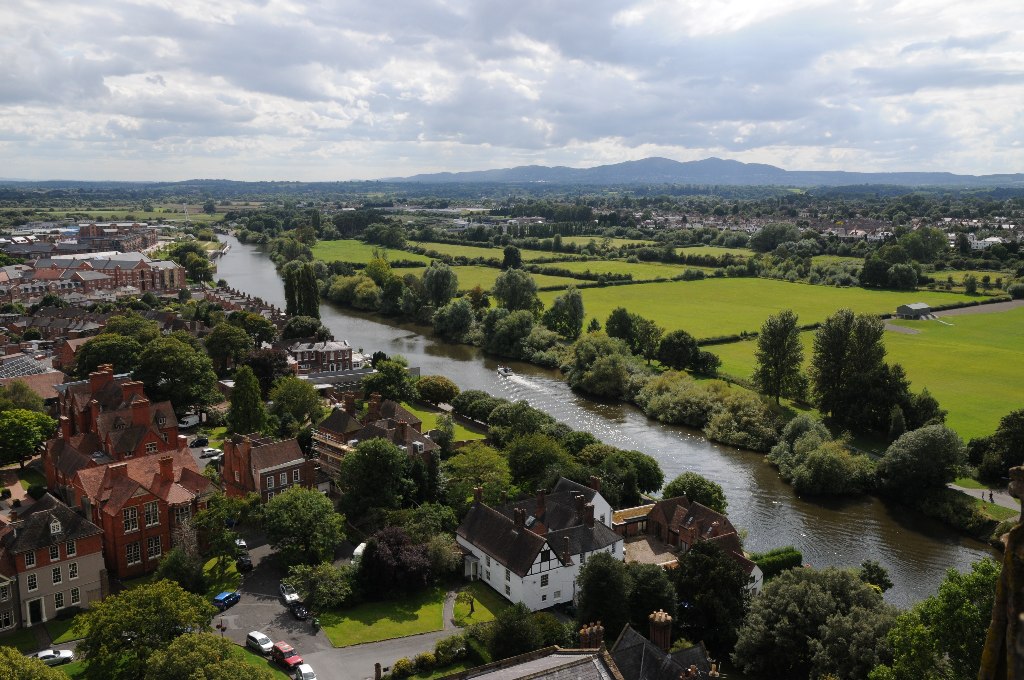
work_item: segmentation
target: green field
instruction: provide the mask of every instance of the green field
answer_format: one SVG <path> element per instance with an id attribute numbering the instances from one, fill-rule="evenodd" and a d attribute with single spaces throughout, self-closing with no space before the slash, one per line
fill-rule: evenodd
<path id="1" fill-rule="evenodd" d="M 655 241 L 637 239 L 597 236 L 563 236 L 561 241 L 565 244 L 572 244 L 585 246 L 593 240 L 599 248 L 607 243 L 611 247 L 617 248 L 628 245 L 655 245 Z"/>
<path id="2" fill-rule="evenodd" d="M 783 309 L 792 309 L 799 315 L 801 324 L 820 322 L 837 309 L 848 307 L 857 312 L 882 313 L 893 312 L 899 304 L 921 301 L 934 305 L 963 301 L 963 295 L 941 292 L 922 292 L 873 291 L 860 288 L 839 288 L 752 278 L 718 278 L 699 281 L 655 283 L 582 289 L 586 317 L 596 317 L 603 324 L 613 309 L 620 306 L 656 322 L 667 330 L 684 329 L 699 338 L 704 338 L 758 330 L 768 316 Z M 550 305 L 557 292 L 543 292 L 540 296 L 545 305 Z"/>
<path id="3" fill-rule="evenodd" d="M 334 647 L 344 647 L 369 642 L 373 642 L 440 630 L 443 628 L 443 608 L 446 592 L 443 588 L 432 588 L 396 599 L 380 602 L 367 602 L 345 610 L 326 612 L 319 617 L 322 627 Z"/>
<path id="4" fill-rule="evenodd" d="M 128 221 L 129 215 L 133 221 L 154 223 L 161 219 L 167 221 L 184 222 L 185 216 L 178 205 L 176 212 L 132 210 L 128 208 L 101 210 L 41 211 L 37 211 L 38 217 L 48 219 L 59 219 L 71 215 L 78 216 L 86 215 L 90 219 L 98 221 Z M 201 206 L 189 206 L 188 221 L 196 223 L 212 223 L 223 219 L 224 214 L 207 214 L 202 211 Z"/>
<path id="5" fill-rule="evenodd" d="M 425 242 L 411 244 L 437 253 L 454 257 L 462 256 L 470 259 L 474 258 L 495 259 L 499 261 L 503 260 L 503 249 L 486 247 L 470 246 L 446 243 Z M 521 250 L 522 261 L 532 261 L 540 259 L 565 258 L 574 256 L 569 254 L 559 253 L 553 253 L 549 251 L 529 250 Z"/>
<path id="6" fill-rule="evenodd" d="M 968 274 L 974 274 L 978 281 L 979 292 L 981 289 L 981 281 L 983 276 L 989 276 L 994 285 L 996 278 L 1002 278 L 1004 282 L 1014 278 L 1013 272 L 999 271 L 965 270 L 944 270 L 940 271 L 925 273 L 939 282 L 946 282 L 951 276 L 955 284 L 961 284 Z"/>
<path id="7" fill-rule="evenodd" d="M 379 246 L 362 242 L 357 240 L 346 239 L 333 241 L 320 241 L 312 249 L 314 258 L 327 262 L 340 261 L 365 264 L 372 260 L 374 249 L 383 250 L 388 260 L 412 260 L 429 264 L 430 258 L 417 254 L 399 250 L 386 249 Z"/>
<path id="8" fill-rule="evenodd" d="M 852 256 L 824 255 L 816 255 L 811 258 L 813 265 L 843 263 L 854 264 L 858 266 L 862 266 L 865 259 Z"/>
<path id="9" fill-rule="evenodd" d="M 408 403 L 403 403 L 403 407 L 410 411 L 422 421 L 421 432 L 427 432 L 437 427 L 437 418 L 442 412 L 436 409 L 423 405 L 415 405 Z M 454 420 L 455 432 L 455 441 L 460 441 L 481 440 L 486 439 L 487 434 L 473 431 L 467 428 L 456 420 Z"/>
<path id="10" fill-rule="evenodd" d="M 713 246 L 690 246 L 686 247 L 677 248 L 676 252 L 680 254 L 701 255 L 710 255 L 719 256 L 729 254 L 746 257 L 755 255 L 754 251 L 748 248 L 733 248 Z"/>
<path id="11" fill-rule="evenodd" d="M 634 280 L 650 280 L 659 278 L 670 279 L 674 276 L 681 274 L 687 269 L 700 270 L 708 273 L 713 272 L 714 268 L 680 265 L 672 265 L 646 262 L 636 263 L 630 263 L 623 260 L 590 260 L 586 261 L 578 261 L 551 263 L 544 266 L 556 267 L 578 273 L 590 272 L 598 274 L 602 273 L 613 274 L 631 274 Z"/>
<path id="12" fill-rule="evenodd" d="M 458 600 L 455 604 L 453 613 L 456 624 L 463 628 L 476 623 L 481 623 L 493 620 L 498 613 L 510 606 L 510 602 L 501 596 L 494 590 L 480 581 L 474 581 L 464 588 L 464 592 L 469 592 L 474 598 L 473 611 L 471 615 L 469 604 Z"/>
<path id="13" fill-rule="evenodd" d="M 934 321 L 894 321 L 898 325 L 919 330 L 917 334 L 886 332 L 885 341 L 889 360 L 900 363 L 905 369 L 915 392 L 926 387 L 948 412 L 947 424 L 965 439 L 992 434 L 1002 416 L 1023 406 L 1021 387 L 1024 382 L 1024 307 L 1008 311 L 949 317 L 941 319 L 952 326 Z M 748 378 L 754 369 L 754 341 L 715 345 L 707 348 L 722 358 L 722 373 Z M 806 357 L 809 361 L 813 337 L 812 331 L 801 334 Z"/>
<path id="14" fill-rule="evenodd" d="M 464 291 L 471 289 L 477 285 L 488 290 L 492 287 L 497 276 L 501 274 L 501 270 L 493 267 L 479 266 L 456 266 L 452 268 L 457 274 L 459 282 L 459 289 Z M 581 282 L 573 278 L 536 274 L 531 274 L 538 287 L 547 287 L 556 286 L 567 287 Z"/>

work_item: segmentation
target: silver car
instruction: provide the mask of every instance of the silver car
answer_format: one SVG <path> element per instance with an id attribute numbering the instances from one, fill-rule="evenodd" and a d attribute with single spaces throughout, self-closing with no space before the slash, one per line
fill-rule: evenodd
<path id="1" fill-rule="evenodd" d="M 273 647 L 273 643 L 270 638 L 261 632 L 257 631 L 252 631 L 246 635 L 246 645 L 255 651 L 264 655 L 268 655 Z"/>
<path id="2" fill-rule="evenodd" d="M 65 664 L 71 662 L 74 658 L 74 652 L 70 650 L 46 649 L 30 655 L 28 655 L 41 661 L 48 666 L 55 666 Z"/>

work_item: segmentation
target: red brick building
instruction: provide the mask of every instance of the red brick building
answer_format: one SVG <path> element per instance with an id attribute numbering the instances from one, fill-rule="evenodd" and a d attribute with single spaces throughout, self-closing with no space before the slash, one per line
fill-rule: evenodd
<path id="1" fill-rule="evenodd" d="M 241 497 L 251 493 L 258 493 L 262 502 L 267 502 L 276 494 L 296 485 L 311 488 L 315 485 L 315 461 L 306 458 L 295 439 L 276 441 L 251 435 L 238 436 L 224 442 L 224 453 L 222 476 L 225 492 L 228 496 Z"/>
<path id="2" fill-rule="evenodd" d="M 204 508 L 215 490 L 213 483 L 201 474 L 191 452 L 186 448 L 172 453 L 138 458 L 79 470 L 70 482 L 69 504 L 82 510 L 88 518 L 103 529 L 105 564 L 110 574 L 119 578 L 129 578 L 153 572 L 163 554 L 173 546 L 172 537 L 177 526 Z"/>

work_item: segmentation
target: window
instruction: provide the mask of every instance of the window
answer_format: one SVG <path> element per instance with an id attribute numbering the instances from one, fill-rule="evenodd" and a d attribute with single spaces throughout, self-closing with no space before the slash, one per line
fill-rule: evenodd
<path id="1" fill-rule="evenodd" d="M 269 474 L 266 478 L 266 487 L 269 489 L 274 487 L 274 476 Z"/>
<path id="2" fill-rule="evenodd" d="M 559 599 L 561 596 L 561 591 L 555 591 L 553 595 L 553 596 L 555 599 Z"/>
<path id="3" fill-rule="evenodd" d="M 544 594 L 542 596 L 542 601 L 546 601 L 547 600 L 547 596 L 548 595 Z"/>
<path id="4" fill-rule="evenodd" d="M 510 570 L 506 568 L 505 571 L 505 580 L 508 582 L 510 582 Z"/>
<path id="5" fill-rule="evenodd" d="M 601 515 L 600 516 L 600 523 L 604 524 L 605 522 L 605 515 L 603 514 Z"/>
<path id="6" fill-rule="evenodd" d="M 55 545 L 51 545 L 49 548 L 49 557 L 50 561 L 54 561 L 59 560 L 59 546 Z"/>
<path id="7" fill-rule="evenodd" d="M 490 570 L 485 570 L 485 577 L 488 582 L 491 578 L 491 574 Z"/>
<path id="8" fill-rule="evenodd" d="M 13 614 L 9 609 L 4 611 L 0 612 L 0 629 L 5 629 L 13 627 Z"/>
<path id="9" fill-rule="evenodd" d="M 162 552 L 161 537 L 157 536 L 158 537 L 149 537 L 147 540 L 147 559 L 152 560 L 160 556 Z"/>
<path id="10" fill-rule="evenodd" d="M 159 507 L 157 501 L 147 502 L 144 506 L 145 522 L 147 527 L 158 525 L 160 523 L 159 514 Z"/>
<path id="11" fill-rule="evenodd" d="M 141 563 L 141 551 L 139 542 L 134 542 L 126 545 L 126 561 L 128 565 L 133 565 Z"/>
<path id="12" fill-rule="evenodd" d="M 52 584 L 58 584 L 62 582 L 62 574 L 60 566 L 52 568 Z"/>
<path id="13" fill-rule="evenodd" d="M 280 486 L 286 486 L 288 482 L 288 479 L 287 472 L 282 472 L 279 474 Z"/>
<path id="14" fill-rule="evenodd" d="M 34 551 L 30 551 L 25 553 L 24 558 L 26 568 L 27 567 L 31 567 L 35 566 L 36 562 Z"/>
<path id="15" fill-rule="evenodd" d="M 27 576 L 27 591 L 33 591 L 37 589 L 37 575 L 33 573 Z"/>
<path id="16" fill-rule="evenodd" d="M 130 507 L 123 510 L 123 525 L 125 533 L 137 531 L 139 527 L 138 522 L 138 507 Z"/>
<path id="17" fill-rule="evenodd" d="M 273 493 L 272 491 L 267 493 L 267 499 L 268 501 L 274 497 L 274 491 Z"/>
<path id="18" fill-rule="evenodd" d="M 148 442 L 145 446 L 145 450 L 146 454 L 153 454 L 157 452 L 157 444 L 154 442 Z"/>
<path id="19" fill-rule="evenodd" d="M 64 592 L 58 592 L 54 594 L 54 601 L 55 609 L 62 609 L 64 606 Z"/>
<path id="20" fill-rule="evenodd" d="M 300 469 L 296 469 L 292 471 L 292 479 L 293 483 L 299 483 L 300 481 Z"/>
<path id="21" fill-rule="evenodd" d="M 80 603 L 80 592 L 79 588 L 72 588 L 70 592 L 71 596 L 71 604 L 74 605 Z"/>
<path id="22" fill-rule="evenodd" d="M 548 549 L 546 549 L 542 551 L 541 556 L 541 560 L 542 562 L 546 562 L 550 560 L 551 558 L 551 551 Z"/>
<path id="23" fill-rule="evenodd" d="M 549 575 L 545 574 L 541 576 L 541 581 L 540 583 L 541 587 L 547 587 L 549 584 Z"/>
<path id="24" fill-rule="evenodd" d="M 77 562 L 73 562 L 69 564 L 69 579 L 76 579 L 78 576 L 78 567 Z"/>
<path id="25" fill-rule="evenodd" d="M 489 556 L 485 556 L 486 564 L 487 567 L 491 566 L 491 559 Z"/>
<path id="26" fill-rule="evenodd" d="M 505 587 L 505 594 L 508 596 L 510 596 L 510 588 L 507 584 Z"/>
<path id="27" fill-rule="evenodd" d="M 54 519 L 50 525 L 50 530 L 51 534 L 60 533 L 62 529 L 61 524 L 58 520 Z"/>
<path id="28" fill-rule="evenodd" d="M 585 564 L 586 562 L 586 554 L 584 553 L 580 553 L 580 562 L 581 564 Z"/>
<path id="29" fill-rule="evenodd" d="M 66 553 L 67 557 L 71 557 L 76 556 L 77 552 L 76 542 L 73 540 L 66 542 Z"/>
<path id="30" fill-rule="evenodd" d="M 189 520 L 191 515 L 189 505 L 182 505 L 174 508 L 174 517 L 175 525 L 179 526 Z"/>
<path id="31" fill-rule="evenodd" d="M 2 584 L 4 585 L 0 585 L 0 601 L 5 601 L 9 599 L 10 595 L 10 586 L 6 584 Z"/>

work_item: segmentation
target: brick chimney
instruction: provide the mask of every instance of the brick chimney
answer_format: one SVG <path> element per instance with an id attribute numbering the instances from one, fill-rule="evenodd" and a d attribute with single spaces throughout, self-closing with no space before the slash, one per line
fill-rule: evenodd
<path id="1" fill-rule="evenodd" d="M 568 564 L 569 560 L 570 548 L 570 538 L 567 536 L 563 536 L 563 543 L 562 560 L 563 564 Z"/>
<path id="2" fill-rule="evenodd" d="M 483 488 L 480 486 L 478 486 L 473 488 L 474 496 L 474 502 L 478 503 L 482 502 L 482 496 Z"/>
<path id="3" fill-rule="evenodd" d="M 650 628 L 649 635 L 649 639 L 664 652 L 668 652 L 671 647 L 671 639 L 672 617 L 662 610 L 659 610 L 649 614 L 649 622 Z"/>
<path id="4" fill-rule="evenodd" d="M 173 483 L 174 479 L 173 462 L 173 456 L 164 456 L 159 459 L 159 476 L 165 481 Z"/>
<path id="5" fill-rule="evenodd" d="M 404 444 L 408 439 L 408 433 L 409 427 L 407 422 L 403 420 L 398 422 L 396 426 L 396 430 L 397 438 L 400 443 Z"/>
<path id="6" fill-rule="evenodd" d="M 381 394 L 377 393 L 373 393 L 370 398 L 367 417 L 368 422 L 372 422 L 380 419 Z"/>
<path id="7" fill-rule="evenodd" d="M 518 508 L 514 508 L 513 513 L 513 517 L 514 525 L 516 529 L 522 529 L 525 524 L 525 510 Z"/>
<path id="8" fill-rule="evenodd" d="M 543 489 L 538 489 L 536 493 L 536 509 L 535 516 L 539 518 L 544 514 L 545 508 L 545 499 L 546 491 Z"/>
<path id="9" fill-rule="evenodd" d="M 139 399 L 131 403 L 132 422 L 133 426 L 147 426 L 150 422 L 150 402 L 145 398 Z"/>
<path id="10" fill-rule="evenodd" d="M 121 384 L 122 394 L 123 401 L 128 402 L 134 397 L 144 398 L 144 384 L 140 381 L 129 381 Z"/>
<path id="11" fill-rule="evenodd" d="M 350 415 L 354 417 L 356 413 L 355 400 L 355 395 L 351 392 L 347 392 L 343 394 L 343 410 Z"/>
<path id="12" fill-rule="evenodd" d="M 71 438 L 72 434 L 71 420 L 66 416 L 59 416 L 59 424 L 60 436 L 62 440 L 67 441 Z"/>
<path id="13" fill-rule="evenodd" d="M 177 443 L 177 447 L 180 451 L 180 449 L 188 448 L 188 436 L 179 434 L 176 439 Z"/>
<path id="14" fill-rule="evenodd" d="M 595 521 L 594 505 L 591 503 L 587 503 L 584 507 L 584 522 L 588 528 L 593 528 Z"/>
<path id="15" fill-rule="evenodd" d="M 110 364 L 104 364 L 97 367 L 97 370 L 89 374 L 89 384 L 91 393 L 96 393 L 107 385 L 113 382 L 113 366 Z"/>
<path id="16" fill-rule="evenodd" d="M 108 473 L 111 479 L 127 478 L 127 463 L 125 462 L 116 463 L 110 464 L 108 468 Z"/>
<path id="17" fill-rule="evenodd" d="M 601 487 L 601 477 L 591 475 L 589 479 L 589 484 L 590 488 L 600 493 Z"/>
<path id="18" fill-rule="evenodd" d="M 98 419 L 100 412 L 100 408 L 99 403 L 96 399 L 92 399 L 89 403 L 89 424 L 88 431 L 95 433 L 97 429 Z"/>
<path id="19" fill-rule="evenodd" d="M 585 497 L 581 494 L 574 494 L 573 496 L 575 511 L 578 523 L 580 524 L 584 523 L 585 515 Z"/>

